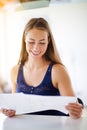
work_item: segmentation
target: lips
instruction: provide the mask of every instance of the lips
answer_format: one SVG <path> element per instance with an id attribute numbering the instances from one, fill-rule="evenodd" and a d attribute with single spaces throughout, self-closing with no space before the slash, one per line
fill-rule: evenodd
<path id="1" fill-rule="evenodd" d="M 33 55 L 39 55 L 41 53 L 39 52 L 33 52 L 31 51 Z"/>

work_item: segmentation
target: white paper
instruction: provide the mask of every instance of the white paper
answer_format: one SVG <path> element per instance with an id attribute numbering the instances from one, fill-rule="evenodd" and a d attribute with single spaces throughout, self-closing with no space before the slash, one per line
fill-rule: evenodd
<path id="1" fill-rule="evenodd" d="M 21 114 L 35 112 L 46 110 L 57 110 L 63 112 L 67 114 L 68 112 L 65 108 L 66 105 L 68 105 L 68 103 L 72 103 L 77 101 L 77 98 L 76 97 L 68 96 L 44 96 L 32 95 L 20 93 L 16 93 L 12 94 L 0 94 L 0 109 L 3 108 L 12 109 L 16 110 L 16 114 Z"/>

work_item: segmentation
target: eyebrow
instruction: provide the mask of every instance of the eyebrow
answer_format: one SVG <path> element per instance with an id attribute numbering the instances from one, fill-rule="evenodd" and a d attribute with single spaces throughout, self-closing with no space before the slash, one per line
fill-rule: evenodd
<path id="1" fill-rule="evenodd" d="M 39 41 L 44 41 L 46 39 L 42 39 Z"/>
<path id="2" fill-rule="evenodd" d="M 30 38 L 28 41 L 30 40 L 35 41 L 35 39 Z M 42 39 L 39 41 L 44 41 L 46 39 Z"/>

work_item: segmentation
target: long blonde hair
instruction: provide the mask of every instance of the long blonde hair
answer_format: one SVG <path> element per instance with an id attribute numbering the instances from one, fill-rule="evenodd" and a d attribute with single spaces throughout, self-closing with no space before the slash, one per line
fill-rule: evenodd
<path id="1" fill-rule="evenodd" d="M 43 18 L 33 18 L 30 20 L 29 21 L 26 25 L 23 33 L 22 42 L 22 46 L 19 59 L 18 64 L 19 64 L 23 63 L 24 65 L 25 61 L 27 61 L 28 57 L 28 52 L 27 54 L 26 47 L 25 38 L 27 34 L 29 31 L 30 30 L 34 28 L 46 31 L 48 34 L 49 42 L 47 50 L 45 54 L 44 55 L 45 59 L 50 61 L 54 63 L 58 63 L 63 65 L 59 55 L 58 52 L 58 50 L 57 50 L 53 36 L 47 21 Z"/>

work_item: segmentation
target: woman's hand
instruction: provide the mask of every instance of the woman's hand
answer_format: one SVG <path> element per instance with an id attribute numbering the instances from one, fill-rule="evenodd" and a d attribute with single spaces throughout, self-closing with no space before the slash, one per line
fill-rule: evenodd
<path id="1" fill-rule="evenodd" d="M 69 112 L 69 114 L 72 118 L 76 119 L 81 117 L 83 106 L 82 108 L 82 104 L 78 103 L 69 103 L 66 107 L 66 108 Z"/>
<path id="2" fill-rule="evenodd" d="M 4 109 L 3 107 L 2 112 L 3 114 L 9 117 L 11 117 L 15 116 L 16 111 L 11 109 Z"/>

